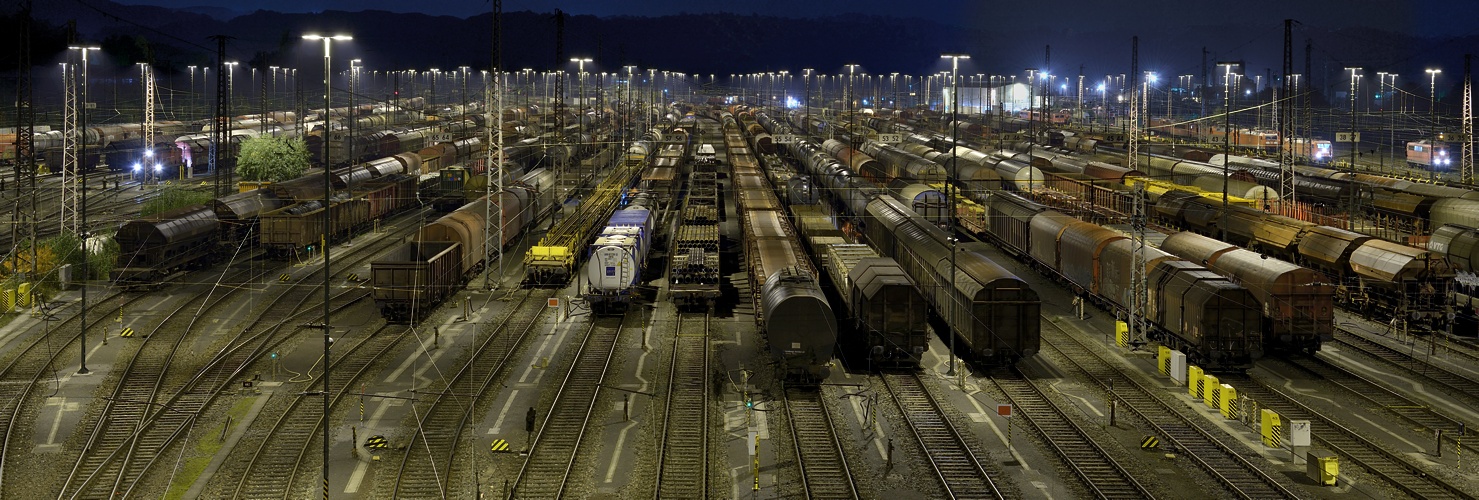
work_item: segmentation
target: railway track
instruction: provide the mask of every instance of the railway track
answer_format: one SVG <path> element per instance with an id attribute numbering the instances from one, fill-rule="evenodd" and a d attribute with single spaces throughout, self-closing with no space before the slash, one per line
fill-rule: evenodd
<path id="1" fill-rule="evenodd" d="M 678 313 L 677 331 L 674 338 L 666 396 L 666 407 L 657 463 L 658 470 L 655 498 L 707 498 L 709 494 L 708 446 L 709 442 L 709 315 Z"/>
<path id="2" fill-rule="evenodd" d="M 107 174 L 94 173 L 89 175 L 89 214 L 89 222 L 93 227 L 114 226 L 128 219 L 136 217 L 143 203 L 160 195 L 159 189 L 140 191 L 132 190 L 137 184 L 121 187 L 98 189 L 95 177 L 106 177 Z M 43 239 L 55 236 L 59 231 L 61 186 L 59 180 L 46 187 L 38 181 L 37 208 L 37 219 L 41 222 L 36 225 L 37 239 Z M 10 220 L 13 216 L 15 198 L 9 196 L 10 191 L 4 191 L 0 196 L 0 220 Z M 12 231 L 0 232 L 0 249 L 12 246 Z M 24 196 L 18 202 L 29 204 L 30 196 Z"/>
<path id="3" fill-rule="evenodd" d="M 171 409 L 155 406 L 159 395 L 176 389 L 165 385 L 166 376 L 181 346 L 195 328 L 201 314 L 211 310 L 236 294 L 238 287 L 228 285 L 224 293 L 214 286 L 208 294 L 189 297 L 172 310 L 148 334 L 143 335 L 136 350 L 126 363 L 101 413 L 91 425 L 82 424 L 81 428 L 92 428 L 80 456 L 69 475 L 61 494 L 62 498 L 110 496 L 127 477 L 116 469 L 123 464 L 114 461 L 110 467 L 102 469 L 109 452 L 123 446 L 153 413 Z M 80 475 L 100 470 L 114 481 L 80 482 Z M 220 282 L 234 284 L 254 273 L 248 270 Z M 261 270 L 248 281 L 254 281 L 267 273 Z M 182 320 L 187 322 L 182 329 L 178 323 Z M 76 487 L 72 492 L 67 487 Z"/>
<path id="4" fill-rule="evenodd" d="M 424 410 L 417 410 L 421 415 L 418 425 L 420 431 L 414 434 L 402 459 L 391 494 L 394 498 L 445 498 L 452 494 L 450 488 L 455 467 L 468 468 L 467 461 L 454 460 L 462 439 L 462 434 L 470 419 L 476 418 L 475 405 L 467 398 L 486 393 L 503 374 L 509 361 L 532 330 L 542 312 L 547 309 L 545 299 L 553 296 L 556 291 L 548 289 L 523 290 L 521 299 L 499 323 L 498 327 L 479 344 L 468 361 L 435 396 Z"/>
<path id="5" fill-rule="evenodd" d="M 1332 420 L 1280 390 L 1269 386 L 1258 379 L 1250 377 L 1224 376 L 1223 382 L 1235 381 L 1244 382 L 1236 384 L 1241 395 L 1257 400 L 1260 407 L 1274 410 L 1285 420 L 1310 420 L 1312 438 L 1338 454 L 1344 460 L 1352 462 L 1396 488 L 1418 498 L 1436 499 L 1443 498 L 1472 499 L 1472 495 L 1413 464 L 1385 447 Z"/>
<path id="6" fill-rule="evenodd" d="M 918 376 L 913 374 L 883 374 L 882 378 L 888 390 L 901 411 L 908 426 L 922 448 L 946 495 L 951 498 L 1006 498 L 983 467 L 969 445 L 950 421 Z"/>
<path id="7" fill-rule="evenodd" d="M 1098 498 L 1153 498 L 1153 494 L 1133 477 L 1126 468 L 1096 442 L 1042 391 L 1040 387 L 1014 367 L 1005 374 L 992 377 L 997 386 L 1007 397 L 1009 401 L 1038 434 L 1075 474 L 1092 495 Z"/>
<path id="8" fill-rule="evenodd" d="M 820 388 L 787 389 L 784 402 L 790 430 L 793 438 L 792 443 L 796 451 L 804 498 L 841 499 L 858 499 L 860 496 L 848 465 L 846 456 L 833 424 L 832 416 L 826 407 Z"/>
<path id="9" fill-rule="evenodd" d="M 570 370 L 562 383 L 551 408 L 537 427 L 530 451 L 513 484 L 511 496 L 522 499 L 563 498 L 568 494 L 570 476 L 603 383 L 624 319 L 602 318 L 593 321 L 583 340 Z"/>
<path id="10" fill-rule="evenodd" d="M 1407 353 L 1348 330 L 1338 328 L 1335 338 L 1336 343 L 1401 368 L 1451 393 L 1466 397 L 1473 403 L 1479 404 L 1479 380 L 1475 380 L 1444 367 L 1421 359 L 1411 353 Z"/>
<path id="11" fill-rule="evenodd" d="M 1160 399 L 1161 389 L 1146 387 L 1123 373 L 1120 368 L 1101 355 L 1102 346 L 1090 346 L 1064 331 L 1052 319 L 1045 316 L 1043 320 L 1043 345 L 1063 355 L 1081 374 L 1083 379 L 1097 384 L 1143 421 L 1167 443 L 1173 445 L 1238 498 L 1301 498 L 1298 493 L 1255 465 L 1240 452 L 1217 438 L 1213 431 L 1207 430 L 1202 423 L 1182 414 L 1178 404 Z"/>
<path id="12" fill-rule="evenodd" d="M 309 301 L 323 289 L 310 284 L 323 277 L 321 271 L 303 274 L 282 293 L 276 294 L 255 319 L 172 394 L 153 404 L 169 411 L 156 411 L 150 414 L 132 430 L 122 444 L 110 450 L 87 450 L 103 456 L 98 466 L 74 474 L 62 491 L 79 491 L 66 499 L 87 496 L 80 493 L 110 482 L 114 484 L 110 496 L 134 494 L 140 478 L 163 459 L 164 451 L 181 439 L 187 438 L 199 415 L 225 390 L 231 387 L 231 382 L 279 343 L 286 340 L 288 334 L 300 328 L 288 325 L 319 310 L 310 306 L 322 303 Z M 336 276 L 345 274 L 372 258 L 395 242 L 396 238 L 385 238 L 375 244 L 353 247 L 354 257 L 341 261 Z M 348 288 L 330 298 L 331 313 L 339 311 L 370 295 L 367 290 Z M 70 484 L 81 480 L 81 485 Z"/>
<path id="13" fill-rule="evenodd" d="M 323 409 L 321 395 L 304 393 L 296 396 L 267 432 L 241 470 L 235 476 L 227 475 L 223 477 L 236 480 L 230 493 L 219 491 L 221 497 L 240 498 L 294 498 L 306 492 L 293 489 L 293 482 L 311 455 L 310 451 L 322 445 L 322 425 Z M 365 373 L 375 360 L 392 354 L 400 343 L 411 336 L 412 328 L 385 325 L 361 339 L 333 360 L 331 367 L 337 374 L 350 373 L 348 377 L 336 377 L 335 381 L 340 388 L 352 387 Z M 349 391 L 342 389 L 334 391 L 330 406 L 331 412 Z M 321 387 L 323 377 L 321 373 L 306 384 L 305 388 Z"/>
<path id="14" fill-rule="evenodd" d="M 1369 407 L 1383 409 L 1412 424 L 1422 431 L 1444 430 L 1446 439 L 1456 445 L 1461 445 L 1472 452 L 1479 452 L 1479 448 L 1472 444 L 1462 445 L 1457 431 L 1466 426 L 1464 422 L 1437 412 L 1432 407 L 1403 395 L 1367 378 L 1320 358 L 1283 359 L 1283 362 L 1323 379 L 1344 389 L 1353 395 L 1370 403 Z"/>
<path id="15" fill-rule="evenodd" d="M 63 320 L 56 327 L 46 327 L 47 334 L 36 335 L 27 343 L 15 350 L 16 354 L 10 358 L 0 370 L 0 427 L 4 432 L 0 442 L 0 497 L 18 497 L 23 495 L 9 491 L 15 484 L 10 480 L 14 475 L 13 456 L 10 452 L 13 439 L 28 441 L 29 437 L 16 437 L 23 415 L 28 407 L 25 403 L 32 397 L 32 393 L 41 382 L 57 374 L 61 367 L 56 365 L 62 357 L 74 355 L 76 351 L 71 348 L 78 339 L 78 333 L 65 334 L 59 342 L 54 343 L 49 333 L 55 331 L 79 331 L 68 326 L 81 320 L 76 314 Z M 112 319 L 100 315 L 86 325 L 89 331 Z M 140 301 L 143 296 L 132 296 L 124 299 L 120 306 L 126 307 Z M 117 298 L 120 294 L 110 294 L 96 303 L 107 303 Z M 59 310 L 47 314 L 56 314 Z"/>

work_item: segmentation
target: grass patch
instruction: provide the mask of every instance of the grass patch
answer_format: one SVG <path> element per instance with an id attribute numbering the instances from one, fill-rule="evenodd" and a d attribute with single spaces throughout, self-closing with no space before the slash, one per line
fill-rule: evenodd
<path id="1" fill-rule="evenodd" d="M 179 472 L 174 477 L 164 498 L 168 500 L 182 499 L 193 484 L 205 470 L 224 443 L 220 438 L 222 434 L 220 426 L 214 426 L 202 432 L 192 433 L 193 450 L 184 460 Z M 243 419 L 257 399 L 269 396 L 263 395 L 244 398 L 236 402 L 227 412 L 231 419 L 231 429 L 243 424 Z M 232 431 L 228 428 L 225 434 L 229 435 Z"/>

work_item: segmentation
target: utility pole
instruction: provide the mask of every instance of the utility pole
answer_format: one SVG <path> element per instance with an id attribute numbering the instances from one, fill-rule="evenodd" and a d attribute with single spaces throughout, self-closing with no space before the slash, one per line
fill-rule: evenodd
<path id="1" fill-rule="evenodd" d="M 1471 61 L 1471 54 L 1464 54 L 1464 69 L 1462 130 L 1461 174 L 1462 181 L 1467 184 L 1472 184 L 1474 180 L 1473 149 L 1473 117 L 1472 94 Z"/>
<path id="2" fill-rule="evenodd" d="M 62 188 L 62 204 L 59 220 L 59 229 L 63 232 L 77 233 L 77 224 L 75 178 L 79 170 L 78 165 L 79 161 L 78 154 L 79 140 L 83 138 L 78 125 L 79 106 L 77 88 L 76 66 L 69 50 L 66 62 L 62 63 L 63 75 L 62 84 L 64 93 L 62 167 L 60 173 Z"/>
<path id="3" fill-rule="evenodd" d="M 22 224 L 30 230 L 29 240 L 33 242 L 26 273 L 35 274 L 35 234 L 36 214 L 34 126 L 33 89 L 31 61 L 31 16 L 32 2 L 27 0 L 21 9 L 18 32 L 19 40 L 16 112 L 16 152 L 13 188 L 15 205 L 12 211 L 11 239 L 12 243 L 12 252 L 16 257 L 18 269 L 22 269 L 23 254 L 18 248 Z M 28 205 L 22 206 L 25 196 L 29 196 Z"/>
<path id="4" fill-rule="evenodd" d="M 1295 174 L 1293 170 L 1294 156 L 1292 136 L 1294 132 L 1293 119 L 1293 105 L 1287 104 L 1278 108 L 1279 112 L 1274 115 L 1278 117 L 1277 127 L 1280 137 L 1280 212 L 1286 216 L 1294 217 L 1294 204 L 1297 200 L 1295 193 Z M 1286 18 L 1284 29 L 1284 44 L 1281 81 L 1284 95 L 1292 98 L 1294 94 L 1292 85 L 1293 61 L 1292 29 L 1294 20 Z M 1311 140 L 1307 137 L 1304 144 L 1313 147 Z M 1278 95 L 1276 91 L 1273 101 L 1277 107 Z"/>
<path id="5" fill-rule="evenodd" d="M 503 109 L 503 95 L 501 65 L 501 24 L 502 0 L 493 0 L 491 62 L 491 85 L 488 89 L 496 99 L 496 106 L 489 122 L 489 142 L 486 174 L 494 177 L 498 193 L 502 193 L 504 188 L 502 171 L 504 164 L 502 117 Z M 499 264 L 498 272 L 500 284 L 503 276 L 503 266 L 504 216 L 500 206 L 498 213 L 497 237 L 496 244 Z M 492 191 L 488 191 L 486 197 L 484 220 L 491 220 L 490 210 L 494 200 Z M 490 291 L 498 286 L 491 281 L 491 270 L 485 276 L 484 287 Z M 490 245 L 485 244 L 485 263 L 490 258 L 487 251 Z M 485 186 L 491 188 L 494 182 L 485 182 Z M 497 128 L 495 139 L 493 129 Z M 496 166 L 498 173 L 493 173 Z M 485 242 L 488 235 L 484 234 Z"/>
<path id="6" fill-rule="evenodd" d="M 555 9 L 554 20 L 556 29 L 555 52 L 555 78 L 554 85 L 555 103 L 554 108 L 556 123 L 556 136 L 565 141 L 564 133 L 566 113 L 565 106 L 566 87 L 565 72 L 559 69 L 566 64 L 564 43 L 565 35 L 565 13 L 559 9 Z M 556 177 L 556 185 L 564 187 L 564 161 L 555 163 Z"/>
<path id="7" fill-rule="evenodd" d="M 141 166 L 145 179 L 155 172 L 153 167 L 155 126 L 155 81 L 150 63 L 139 63 L 141 70 L 141 80 L 144 91 L 144 100 L 141 137 L 144 148 L 143 157 L 145 162 L 150 163 Z"/>
<path id="8" fill-rule="evenodd" d="M 1201 98 L 1199 99 L 1200 107 L 1200 113 L 1199 117 L 1207 117 L 1206 106 L 1207 97 L 1206 92 L 1209 87 L 1208 82 L 1208 70 L 1207 61 L 1209 53 L 1208 48 L 1202 47 L 1201 75 L 1202 87 L 1200 94 Z"/>
<path id="9" fill-rule="evenodd" d="M 1313 138 L 1313 131 L 1312 90 L 1314 87 L 1314 80 L 1312 72 L 1312 39 L 1306 39 L 1305 50 L 1305 57 L 1304 61 L 1305 65 L 1303 74 L 1306 81 L 1305 89 L 1301 92 L 1302 98 L 1302 118 L 1303 136 L 1307 138 Z"/>
<path id="10" fill-rule="evenodd" d="M 1134 192 L 1134 204 L 1131 215 L 1132 235 L 1132 283 L 1131 290 L 1133 294 L 1127 326 L 1129 330 L 1129 343 L 1132 350 L 1137 350 L 1147 343 L 1148 334 L 1145 321 L 1148 314 L 1148 293 L 1146 269 L 1145 212 L 1145 201 L 1144 182 L 1138 182 Z M 1129 108 L 1129 118 L 1131 130 L 1127 138 L 1127 169 L 1138 170 L 1138 145 L 1142 130 L 1140 121 L 1139 100 L 1135 99 L 1136 93 L 1142 91 L 1136 83 L 1139 78 L 1138 61 L 1138 36 L 1133 36 L 1130 75 L 1131 104 Z"/>
<path id="11" fill-rule="evenodd" d="M 214 195 L 218 198 L 229 194 L 230 190 L 226 185 L 229 179 L 223 175 L 224 164 L 220 156 L 230 137 L 227 130 L 230 114 L 228 95 L 228 81 L 226 65 L 226 40 L 233 38 L 222 34 L 209 37 L 217 41 L 217 55 L 215 63 L 216 75 L 216 99 L 208 158 L 209 169 L 214 178 Z M 324 137 L 327 142 L 329 136 L 328 129 L 327 110 L 325 110 L 324 125 Z"/>

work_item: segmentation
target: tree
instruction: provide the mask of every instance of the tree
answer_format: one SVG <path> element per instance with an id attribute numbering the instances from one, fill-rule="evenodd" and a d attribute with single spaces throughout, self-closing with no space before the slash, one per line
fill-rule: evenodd
<path id="1" fill-rule="evenodd" d="M 303 175 L 309 164 L 309 153 L 303 140 L 295 138 L 260 136 L 245 141 L 241 144 L 236 170 L 243 180 L 274 182 L 292 179 Z"/>

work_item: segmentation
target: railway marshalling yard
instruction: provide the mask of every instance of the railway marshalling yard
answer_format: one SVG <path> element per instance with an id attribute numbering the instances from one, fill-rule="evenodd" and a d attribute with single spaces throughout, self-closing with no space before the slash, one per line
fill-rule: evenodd
<path id="1" fill-rule="evenodd" d="M 451 299 L 412 325 L 385 323 L 371 298 L 371 262 L 435 217 L 417 208 L 331 249 L 330 358 L 322 358 L 322 257 L 306 256 L 286 262 L 259 259 L 193 271 L 155 292 L 126 292 L 99 285 L 89 292 L 87 343 L 74 339 L 81 297 L 75 289 L 52 298 L 45 313 L 15 315 L 0 330 L 5 399 L 4 496 L 14 498 L 186 497 L 191 498 L 302 498 L 322 495 L 322 440 L 328 435 L 327 494 L 333 498 L 547 497 L 594 498 L 1010 498 L 1473 497 L 1479 490 L 1474 443 L 1463 439 L 1455 423 L 1479 421 L 1479 348 L 1460 340 L 1411 335 L 1338 311 L 1339 333 L 1315 357 L 1263 358 L 1247 373 L 1184 381 L 1161 373 L 1155 344 L 1132 350 L 1116 344 L 1114 314 L 1089 305 L 1080 317 L 1074 294 L 1020 259 L 993 247 L 986 256 L 1026 281 L 1040 295 L 1042 348 L 1013 368 L 985 367 L 949 356 L 948 340 L 933 334 L 916 370 L 877 371 L 841 353 L 818 385 L 790 385 L 771 356 L 754 308 L 737 196 L 721 196 L 723 295 L 712 311 L 680 311 L 668 299 L 664 275 L 648 276 L 658 296 L 616 317 L 591 314 L 579 279 L 562 288 L 522 288 L 523 252 L 538 239 L 525 237 Z M 700 118 L 694 142 L 716 145 L 720 172 L 729 164 L 719 120 Z M 1310 474 L 1312 460 L 1339 476 L 1325 485 Z M 1264 409 L 1278 413 L 1279 431 L 1266 437 Z M 76 374 L 78 352 L 86 351 L 89 375 Z M 326 433 L 319 425 L 326 398 L 332 404 Z M 719 175 L 720 192 L 732 193 L 731 176 Z"/>

